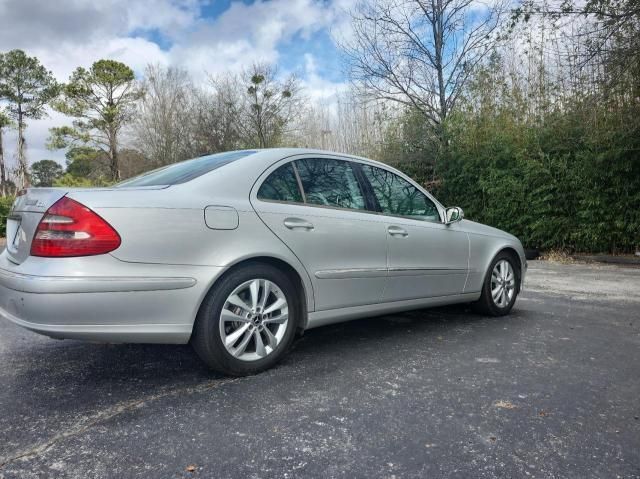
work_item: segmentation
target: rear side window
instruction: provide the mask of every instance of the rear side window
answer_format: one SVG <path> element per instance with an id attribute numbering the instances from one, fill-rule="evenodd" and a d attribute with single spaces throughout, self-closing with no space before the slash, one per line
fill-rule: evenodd
<path id="1" fill-rule="evenodd" d="M 369 181 L 372 187 L 383 214 L 408 217 L 415 219 L 431 221 L 440 221 L 439 213 L 433 201 L 432 201 L 413 185 L 401 177 L 387 170 L 363 164 L 361 167 L 365 176 Z"/>
<path id="2" fill-rule="evenodd" d="M 306 198 L 306 203 L 310 204 L 353 209 L 365 209 L 365 199 L 360 189 L 359 184 L 350 164 L 345 161 L 329 159 L 304 159 L 295 162 Z"/>
<path id="3" fill-rule="evenodd" d="M 260 187 L 257 194 L 258 198 L 264 200 L 295 202 L 304 202 L 297 181 L 292 163 L 287 163 L 279 168 L 268 176 L 268 177 Z"/>
<path id="4" fill-rule="evenodd" d="M 173 164 L 138 176 L 120 183 L 115 187 L 133 187 L 175 185 L 187 182 L 212 171 L 220 167 L 257 152 L 256 150 L 241 150 L 209 155 Z"/>

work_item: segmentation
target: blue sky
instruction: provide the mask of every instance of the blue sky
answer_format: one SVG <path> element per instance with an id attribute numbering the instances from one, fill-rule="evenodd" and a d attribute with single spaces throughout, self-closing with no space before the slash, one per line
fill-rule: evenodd
<path id="1" fill-rule="evenodd" d="M 283 74 L 297 73 L 311 101 L 322 102 L 346 87 L 339 54 L 332 38 L 348 30 L 348 17 L 345 12 L 352 7 L 355 0 L 61 0 L 50 2 L 38 0 L 0 0 L 0 16 L 3 20 L 3 27 L 0 31 L 0 51 L 20 48 L 37 57 L 61 81 L 65 81 L 77 66 L 87 67 L 100 58 L 112 58 L 128 64 L 141 76 L 148 63 L 177 66 L 188 70 L 196 81 L 206 84 L 208 76 L 226 71 L 238 71 L 254 62 L 274 63 Z M 50 127 L 70 122 L 66 117 L 53 113 L 49 118 L 32 122 L 27 129 L 28 155 L 31 162 L 46 158 L 61 160 L 64 153 L 47 151 L 44 146 Z M 10 161 L 15 148 L 13 135 L 9 135 L 6 148 Z"/>

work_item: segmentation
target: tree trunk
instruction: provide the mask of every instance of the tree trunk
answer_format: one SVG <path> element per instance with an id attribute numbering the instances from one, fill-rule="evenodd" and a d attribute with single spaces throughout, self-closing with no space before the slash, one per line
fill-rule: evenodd
<path id="1" fill-rule="evenodd" d="M 111 177 L 112 181 L 120 181 L 121 177 L 121 174 L 119 166 L 119 161 L 117 147 L 116 138 L 115 134 L 110 134 L 110 149 L 109 153 L 110 159 L 110 167 Z"/>
<path id="2" fill-rule="evenodd" d="M 438 120 L 434 127 L 438 142 L 437 153 L 432 160 L 433 166 L 432 177 L 432 181 L 437 181 L 437 166 L 446 146 L 445 142 L 444 127 L 445 121 L 448 114 L 447 101 L 447 94 L 444 76 L 444 66 L 443 62 L 445 34 L 444 29 L 444 10 L 442 0 L 436 0 L 432 3 L 433 9 L 432 26 L 434 41 L 434 53 L 435 59 L 434 64 L 437 76 L 438 100 Z"/>
<path id="3" fill-rule="evenodd" d="M 30 181 L 27 162 L 25 152 L 24 126 L 23 117 L 23 112 L 19 107 L 18 114 L 18 174 L 21 188 L 26 188 L 30 186 Z"/>
<path id="4" fill-rule="evenodd" d="M 7 182 L 5 166 L 4 158 L 3 141 L 3 132 L 1 127 L 0 130 L 0 193 L 2 197 L 6 196 L 7 192 Z"/>
<path id="5" fill-rule="evenodd" d="M 115 182 L 120 182 L 121 176 L 118 153 L 117 148 L 117 131 L 112 125 L 108 129 L 109 148 L 110 170 L 111 180 Z"/>
<path id="6" fill-rule="evenodd" d="M 444 46 L 444 12 L 442 0 L 436 0 L 434 9 L 432 25 L 433 29 L 435 53 L 435 66 L 437 71 L 437 75 L 439 102 L 439 124 L 443 124 L 447 115 L 447 95 L 444 77 L 443 52 Z"/>

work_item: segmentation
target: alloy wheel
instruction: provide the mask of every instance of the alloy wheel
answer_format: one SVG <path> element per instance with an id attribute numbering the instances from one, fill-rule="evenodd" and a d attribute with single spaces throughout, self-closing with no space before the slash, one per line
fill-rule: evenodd
<path id="1" fill-rule="evenodd" d="M 221 312 L 219 322 L 221 339 L 227 351 L 235 358 L 246 361 L 256 361 L 264 358 L 273 352 L 281 342 L 287 329 L 288 319 L 288 305 L 286 297 L 280 288 L 274 283 L 265 279 L 253 279 L 243 283 L 234 289 L 226 300 Z"/>
<path id="2" fill-rule="evenodd" d="M 509 305 L 515 293 L 516 280 L 514 270 L 512 266 L 508 260 L 502 259 L 496 263 L 493 269 L 491 279 L 491 293 L 494 304 L 500 308 L 504 308 Z"/>

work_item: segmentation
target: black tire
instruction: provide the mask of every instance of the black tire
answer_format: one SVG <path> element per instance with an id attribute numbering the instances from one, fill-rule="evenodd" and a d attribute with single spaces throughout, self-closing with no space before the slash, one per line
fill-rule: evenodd
<path id="1" fill-rule="evenodd" d="M 504 251 L 495 256 L 486 273 L 483 285 L 480 299 L 474 304 L 474 308 L 478 313 L 497 317 L 509 314 L 515 303 L 517 297 L 520 291 L 521 281 L 521 271 L 520 262 L 515 259 L 513 254 Z M 515 279 L 515 290 L 513 296 L 507 305 L 503 307 L 498 306 L 493 300 L 491 292 L 491 278 L 494 267 L 502 260 L 508 261 L 514 271 Z"/>
<path id="2" fill-rule="evenodd" d="M 199 357 L 212 369 L 225 375 L 240 376 L 252 375 L 263 371 L 273 366 L 284 356 L 294 340 L 301 314 L 300 296 L 289 276 L 282 271 L 268 264 L 256 263 L 250 263 L 232 270 L 216 282 L 205 298 L 198 313 L 190 342 Z M 243 283 L 254 279 L 266 279 L 277 285 L 284 295 L 289 306 L 289 318 L 284 336 L 275 349 L 264 358 L 252 361 L 245 361 L 237 358 L 228 352 L 223 343 L 220 333 L 220 315 L 227 299 L 234 289 Z"/>

